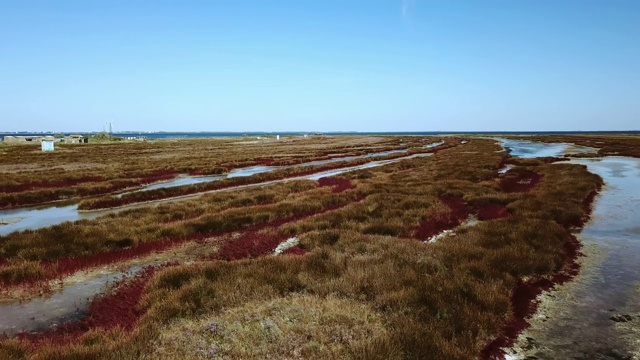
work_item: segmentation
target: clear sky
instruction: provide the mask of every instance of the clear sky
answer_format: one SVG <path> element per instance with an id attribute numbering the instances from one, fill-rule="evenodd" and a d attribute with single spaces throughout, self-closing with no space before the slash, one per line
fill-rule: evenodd
<path id="1" fill-rule="evenodd" d="M 0 0 L 0 131 L 101 131 L 107 121 L 113 122 L 114 130 L 173 131 L 332 131 L 623 130 L 640 129 L 640 0 L 361 0 L 210 0 L 206 1 L 80 0 L 76 1 Z"/>

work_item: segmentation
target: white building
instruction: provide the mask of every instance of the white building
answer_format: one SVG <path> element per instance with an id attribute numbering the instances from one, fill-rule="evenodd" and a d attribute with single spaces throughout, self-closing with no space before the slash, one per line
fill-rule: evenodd
<path id="1" fill-rule="evenodd" d="M 54 151 L 54 140 L 43 139 L 41 142 L 41 147 L 42 151 Z"/>

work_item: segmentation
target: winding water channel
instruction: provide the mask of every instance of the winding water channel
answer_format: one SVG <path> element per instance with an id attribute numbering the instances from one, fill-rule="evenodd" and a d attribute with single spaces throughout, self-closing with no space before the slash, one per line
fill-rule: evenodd
<path id="1" fill-rule="evenodd" d="M 6 235 L 13 232 L 31 229 L 32 230 L 55 225 L 65 222 L 92 219 L 132 207 L 139 206 L 135 204 L 115 209 L 95 211 L 78 211 L 77 202 L 69 205 L 41 206 L 26 207 L 13 209 L 0 210 L 0 235 Z M 356 156 L 337 158 L 310 162 L 288 166 L 256 166 L 245 168 L 235 169 L 222 176 L 181 176 L 174 180 L 148 185 L 134 191 L 147 191 L 162 188 L 174 187 L 221 180 L 226 178 L 245 177 L 261 173 L 270 172 L 280 169 L 323 165 L 337 162 L 378 157 L 409 152 L 408 149 L 401 149 L 367 154 Z M 299 179 L 317 180 L 321 177 L 332 176 L 351 171 L 385 165 L 394 162 L 414 157 L 417 155 L 411 155 L 406 157 L 384 160 L 376 160 L 365 164 L 328 171 L 322 171 L 315 174 L 299 177 L 265 182 L 251 185 L 256 186 L 268 184 L 280 181 L 301 180 Z M 443 142 L 424 145 L 433 147 L 442 145 Z M 185 196 L 180 199 L 192 198 L 195 196 Z M 420 157 L 429 154 L 416 154 Z M 149 202 L 142 204 L 148 206 Z M 239 188 L 248 186 L 237 186 Z M 228 188 L 227 191 L 235 188 Z"/>
<path id="2" fill-rule="evenodd" d="M 147 266 L 163 264 L 161 260 L 156 257 L 149 257 L 146 259 L 137 259 L 136 264 L 124 271 L 115 269 L 104 268 L 87 275 L 83 275 L 79 281 L 72 279 L 58 290 L 52 293 L 22 301 L 17 299 L 0 302 L 0 334 L 13 335 L 23 332 L 35 332 L 53 329 L 64 322 L 71 321 L 82 317 L 90 301 L 97 295 L 105 291 L 109 284 L 125 276 L 132 275 Z M 15 214 L 31 213 L 36 215 L 27 218 L 23 226 L 30 228 L 36 228 L 48 226 L 60 222 L 78 220 L 74 216 L 92 219 L 113 212 L 112 210 L 93 213 L 77 212 L 77 205 L 56 208 L 11 210 Z M 304 179 L 317 180 L 322 177 L 332 176 L 347 172 L 382 166 L 404 160 L 433 155 L 426 153 L 411 155 L 399 158 L 374 161 L 359 165 L 339 169 L 320 172 L 295 178 L 275 180 L 248 186 L 261 186 L 278 182 Z M 224 189 L 224 191 L 230 191 L 247 186 L 241 186 L 237 188 Z M 189 197 L 199 196 L 203 194 L 195 194 Z"/>
<path id="3" fill-rule="evenodd" d="M 591 219 L 577 236 L 584 245 L 584 252 L 587 256 L 581 259 L 582 271 L 573 281 L 558 288 L 543 296 L 538 312 L 531 320 L 531 327 L 520 336 L 516 345 L 508 351 L 506 359 L 609 359 L 613 360 L 628 359 L 640 359 L 640 193 L 640 159 L 625 157 L 606 157 L 589 159 L 572 159 L 571 163 L 583 165 L 591 172 L 601 176 L 606 185 L 595 200 Z M 561 144 L 533 144 L 509 140 L 502 142 L 503 146 L 509 147 L 511 155 L 529 157 L 562 155 L 567 148 Z"/>
<path id="4" fill-rule="evenodd" d="M 78 320 L 83 316 L 88 305 L 95 295 L 104 291 L 112 284 L 126 276 L 130 276 L 143 269 L 139 266 L 135 266 L 123 272 L 106 272 L 74 284 L 65 286 L 60 290 L 47 295 L 24 301 L 11 301 L 0 304 L 0 313 L 2 317 L 0 321 L 0 334 L 13 335 L 23 332 L 36 332 L 52 330 L 64 322 Z"/>
<path id="5" fill-rule="evenodd" d="M 586 257 L 582 258 L 582 271 L 574 280 L 543 296 L 539 310 L 531 321 L 531 327 L 522 334 L 514 347 L 508 350 L 507 359 L 639 359 L 640 340 L 640 276 L 638 270 L 640 259 L 640 159 L 621 157 L 607 157 L 590 159 L 574 159 L 570 162 L 587 166 L 588 170 L 602 177 L 606 185 L 595 200 L 592 219 L 578 235 L 584 246 Z M 126 273 L 133 273 L 147 264 L 138 264 L 124 272 L 115 270 L 102 272 L 86 280 L 64 286 L 61 290 L 45 296 L 23 301 L 18 300 L 0 303 L 0 333 L 12 334 L 47 329 L 60 323 L 81 316 L 90 300 L 112 282 Z M 27 216 L 21 226 L 10 228 L 15 224 L 0 226 L 0 234 L 22 229 L 48 226 L 65 221 L 71 221 L 86 217 L 94 218 L 110 212 L 78 213 L 73 205 L 63 207 L 35 208 L 0 211 L 0 218 L 22 216 L 32 211 L 38 216 Z M 589 152 L 595 149 L 575 147 L 569 144 L 547 144 L 515 140 L 499 140 L 515 157 L 561 156 L 569 152 Z M 383 165 L 426 154 L 386 160 L 374 161 L 366 164 L 299 177 L 314 180 L 321 177 Z"/>

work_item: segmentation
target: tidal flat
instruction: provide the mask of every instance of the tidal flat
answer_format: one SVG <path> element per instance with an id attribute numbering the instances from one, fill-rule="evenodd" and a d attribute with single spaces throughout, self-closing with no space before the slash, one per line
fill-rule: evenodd
<path id="1" fill-rule="evenodd" d="M 61 145 L 48 154 L 28 145 L 2 145 L 0 188 L 0 219 L 16 219 L 0 222 L 0 357 L 11 359 L 163 359 L 258 358 L 452 359 L 557 358 L 558 354 L 617 356 L 612 359 L 637 357 L 638 345 L 631 340 L 640 319 L 635 313 L 639 297 L 637 272 L 638 212 L 635 202 L 640 168 L 634 150 L 640 143 L 640 137 L 626 136 L 622 147 L 616 136 L 549 136 L 506 139 L 467 135 L 463 136 L 317 136 L 274 139 L 213 138 Z M 572 338 L 560 329 L 578 323 L 601 323 L 608 335 L 618 339 L 596 348 L 588 336 Z M 573 289 L 587 308 L 571 307 L 570 321 L 548 309 L 562 304 L 553 294 Z M 600 313 L 601 306 L 610 309 L 615 322 Z M 600 305 L 594 294 L 609 293 Z M 44 224 L 43 211 L 53 214 Z"/>

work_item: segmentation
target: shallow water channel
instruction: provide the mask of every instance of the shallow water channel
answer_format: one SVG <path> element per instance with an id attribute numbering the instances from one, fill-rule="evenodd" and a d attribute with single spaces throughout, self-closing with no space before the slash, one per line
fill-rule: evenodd
<path id="1" fill-rule="evenodd" d="M 14 301 L 0 304 L 0 333 L 10 336 L 22 332 L 35 332 L 53 330 L 62 323 L 79 319 L 83 316 L 88 304 L 95 295 L 106 290 L 109 285 L 126 276 L 132 275 L 140 271 L 141 267 L 135 266 L 125 272 L 111 273 L 106 273 L 91 279 L 86 280 L 77 284 L 64 286 L 61 290 L 45 296 L 22 302 Z"/>
<path id="2" fill-rule="evenodd" d="M 640 159 L 624 157 L 606 157 L 590 159 L 572 159 L 571 163 L 587 166 L 588 170 L 603 178 L 605 186 L 595 200 L 591 219 L 577 236 L 584 245 L 585 257 L 581 258 L 582 272 L 572 281 L 542 296 L 539 310 L 531 321 L 532 326 L 521 335 L 516 346 L 509 351 L 507 359 L 640 359 L 640 290 Z M 543 153 L 547 156 L 558 156 L 559 146 L 536 145 L 537 151 L 529 144 L 520 150 L 517 143 L 510 142 L 512 155 L 521 153 L 526 155 Z"/>
<path id="3" fill-rule="evenodd" d="M 54 328 L 62 323 L 82 317 L 89 303 L 96 295 L 101 293 L 107 288 L 109 284 L 124 276 L 132 274 L 138 271 L 143 267 L 149 265 L 157 265 L 157 259 L 151 259 L 148 263 L 143 260 L 137 261 L 137 265 L 125 271 L 105 270 L 89 279 L 68 285 L 64 285 L 61 289 L 50 294 L 22 301 L 18 300 L 11 300 L 0 303 L 0 334 L 14 335 L 23 332 L 36 332 Z M 400 158 L 375 161 L 360 165 L 321 172 L 296 178 L 277 180 L 266 182 L 271 183 L 301 179 L 317 180 L 322 177 L 332 176 L 347 172 L 382 166 L 403 160 L 433 155 L 432 154 L 416 154 Z M 73 206 L 60 208 L 63 215 L 51 216 L 52 221 L 68 221 Z M 97 217 L 113 211 L 105 211 L 94 215 Z M 91 213 L 79 213 L 75 211 L 78 216 L 84 216 Z M 267 184 L 263 183 L 254 185 L 256 186 Z"/>
<path id="4" fill-rule="evenodd" d="M 0 220 L 9 221 L 9 224 L 0 226 L 0 235 L 5 235 L 15 231 L 30 229 L 36 229 L 53 225 L 69 221 L 73 221 L 85 219 L 92 219 L 101 215 L 97 213 L 79 213 L 77 210 L 77 204 L 53 207 L 32 207 L 4 210 L 0 210 Z"/>
<path id="5" fill-rule="evenodd" d="M 76 203 L 64 206 L 47 206 L 27 207 L 4 210 L 0 210 L 0 236 L 9 234 L 16 231 L 39 229 L 69 221 L 74 221 L 86 219 L 92 219 L 122 210 L 118 209 L 95 211 L 78 211 Z M 407 149 L 373 153 L 356 156 L 330 159 L 280 167 L 272 166 L 256 166 L 232 170 L 227 174 L 220 176 L 181 176 L 174 180 L 148 185 L 134 191 L 147 191 L 156 189 L 188 185 L 206 182 L 216 181 L 227 178 L 244 177 L 285 168 L 311 166 L 327 164 L 336 162 L 370 158 L 400 153 L 407 153 Z M 321 177 L 332 176 L 349 171 L 379 166 L 414 157 L 408 156 L 394 159 L 372 161 L 367 164 L 329 171 L 325 171 L 295 179 L 303 179 L 316 180 Z M 268 181 L 264 183 L 272 183 L 275 181 Z M 443 143 L 435 143 L 436 146 Z"/>
<path id="6" fill-rule="evenodd" d="M 548 157 L 558 157 L 578 153 L 596 153 L 599 149 L 566 143 L 546 143 L 523 140 L 504 139 L 501 138 L 497 139 L 504 148 L 508 150 L 511 156 L 523 158 Z"/>

